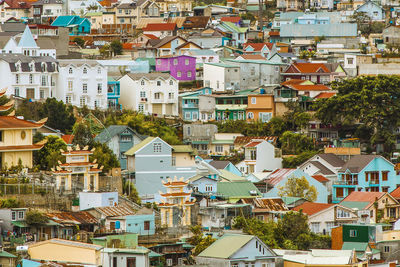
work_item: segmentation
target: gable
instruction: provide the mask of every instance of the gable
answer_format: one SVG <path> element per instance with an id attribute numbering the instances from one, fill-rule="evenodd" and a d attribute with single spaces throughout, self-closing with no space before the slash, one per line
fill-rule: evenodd
<path id="1" fill-rule="evenodd" d="M 156 138 L 153 139 L 153 140 L 137 151 L 136 151 L 135 155 L 142 155 L 146 154 L 157 155 L 163 155 L 163 156 L 172 154 L 172 147 L 160 138 L 158 137 Z M 161 151 L 159 152 L 155 152 L 156 147 L 159 147 L 158 143 L 159 144 L 161 145 Z"/>
<path id="2" fill-rule="evenodd" d="M 241 259 L 246 258 L 249 260 L 251 260 L 262 257 L 275 257 L 276 255 L 271 249 L 258 238 L 257 237 L 253 237 L 252 239 L 243 246 L 237 250 L 234 254 L 229 257 L 229 259 Z"/>
<path id="3" fill-rule="evenodd" d="M 300 73 L 300 71 L 293 65 L 289 66 L 289 68 L 284 72 L 287 73 Z"/>

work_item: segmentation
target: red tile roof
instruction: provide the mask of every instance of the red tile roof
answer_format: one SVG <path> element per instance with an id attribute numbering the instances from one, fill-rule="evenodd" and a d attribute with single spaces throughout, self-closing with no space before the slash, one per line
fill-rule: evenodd
<path id="1" fill-rule="evenodd" d="M 304 203 L 292 209 L 295 211 L 299 211 L 302 210 L 302 212 L 310 216 L 333 206 L 336 204 L 317 203 L 309 202 L 304 202 Z"/>
<path id="2" fill-rule="evenodd" d="M 227 17 L 223 17 L 221 18 L 221 22 L 225 22 L 238 23 L 241 21 L 241 18 L 238 16 L 233 17 L 229 16 Z"/>
<path id="3" fill-rule="evenodd" d="M 329 98 L 337 94 L 335 93 L 337 92 L 323 92 L 319 94 L 314 98 L 320 99 L 325 98 Z"/>
<path id="4" fill-rule="evenodd" d="M 321 69 L 322 69 L 324 73 L 330 73 L 329 69 L 322 63 L 296 63 L 298 62 L 291 64 L 294 66 L 302 73 L 316 73 Z"/>
<path id="5" fill-rule="evenodd" d="M 7 0 L 3 1 L 6 2 L 9 7 L 5 8 L 8 9 L 29 9 L 31 7 L 31 3 L 27 1 L 8 0 Z"/>
<path id="6" fill-rule="evenodd" d="M 149 23 L 144 29 L 143 27 L 143 31 L 172 31 L 176 29 L 176 23 Z"/>
<path id="7" fill-rule="evenodd" d="M 297 169 L 293 169 L 283 168 L 282 169 L 278 169 L 273 172 L 267 177 L 266 182 L 267 183 L 273 186 L 274 186 L 284 179 L 286 177 L 296 170 Z"/>
<path id="8" fill-rule="evenodd" d="M 62 138 L 66 144 L 72 144 L 73 138 L 74 140 L 74 135 L 64 135 L 60 138 Z"/>
<path id="9" fill-rule="evenodd" d="M 158 37 L 152 34 L 142 34 L 145 36 L 150 39 L 160 39 Z"/>
<path id="10" fill-rule="evenodd" d="M 400 199 L 400 187 L 398 187 L 390 193 L 391 196 L 396 199 Z"/>
<path id="11" fill-rule="evenodd" d="M 295 85 L 289 86 L 293 89 L 299 91 L 329 91 L 330 89 L 330 88 L 322 84 L 315 84 L 313 85 Z"/>
<path id="12" fill-rule="evenodd" d="M 254 141 L 252 142 L 251 142 L 245 145 L 245 147 L 254 147 L 260 144 L 261 143 L 263 142 L 261 141 Z"/>
<path id="13" fill-rule="evenodd" d="M 277 142 L 278 138 L 277 136 L 237 136 L 235 139 L 234 143 L 235 145 L 239 145 L 241 146 L 245 145 L 255 139 L 260 139 L 265 140 L 274 144 L 275 143 Z"/>
<path id="14" fill-rule="evenodd" d="M 240 57 L 246 60 L 266 60 L 266 58 L 259 54 L 254 55 L 252 54 L 247 54 L 249 55 L 243 54 L 245 55 L 240 55 Z"/>
<path id="15" fill-rule="evenodd" d="M 269 36 L 278 36 L 279 37 L 280 36 L 280 32 L 278 31 L 270 31 L 269 34 Z"/>
<path id="16" fill-rule="evenodd" d="M 315 175 L 311 177 L 313 177 L 313 178 L 320 182 L 327 182 L 330 180 L 328 179 L 322 175 Z"/>
<path id="17" fill-rule="evenodd" d="M 260 51 L 262 50 L 264 46 L 266 46 L 270 49 L 272 49 L 273 45 L 273 43 L 244 43 L 243 46 L 244 51 L 248 46 L 252 47 L 254 50 L 255 51 Z"/>

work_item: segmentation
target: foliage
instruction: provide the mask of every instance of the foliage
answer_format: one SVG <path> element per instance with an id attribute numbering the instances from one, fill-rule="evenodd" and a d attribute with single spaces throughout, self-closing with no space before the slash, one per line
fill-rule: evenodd
<path id="1" fill-rule="evenodd" d="M 313 50 L 302 50 L 300 53 L 299 58 L 303 59 L 307 59 L 312 58 L 316 56 L 316 52 Z"/>
<path id="2" fill-rule="evenodd" d="M 296 133 L 289 131 L 285 131 L 282 135 L 280 139 L 282 145 L 282 149 L 284 154 L 299 154 L 306 151 L 310 151 L 314 149 L 314 146 L 312 138 L 306 136 L 306 135 L 300 133 Z"/>
<path id="3" fill-rule="evenodd" d="M 40 170 L 49 170 L 57 165 L 58 165 L 58 161 L 64 161 L 65 157 L 61 155 L 60 149 L 66 150 L 67 145 L 62 139 L 57 136 L 49 135 L 51 136 L 46 137 L 46 143 L 42 149 L 33 152 L 33 159 L 34 165 L 38 166 Z M 37 139 L 41 138 L 39 135 L 35 135 L 33 139 Z"/>
<path id="4" fill-rule="evenodd" d="M 30 211 L 29 210 L 26 214 L 26 223 L 29 225 L 38 225 L 43 224 L 48 222 L 48 218 L 45 215 L 38 211 L 34 210 Z"/>
<path id="5" fill-rule="evenodd" d="M 9 198 L 5 199 L 0 199 L 0 208 L 16 208 L 20 207 L 20 203 L 17 199 L 13 198 Z"/>
<path id="6" fill-rule="evenodd" d="M 279 196 L 284 197 L 282 196 L 295 197 L 300 197 L 306 199 L 307 201 L 314 202 L 317 198 L 318 193 L 315 186 L 309 184 L 309 183 L 306 178 L 303 176 L 300 178 L 294 177 L 288 178 L 287 182 L 286 182 L 285 186 L 281 187 L 279 187 Z"/>
<path id="7" fill-rule="evenodd" d="M 233 154 L 229 156 L 223 156 L 218 159 L 220 160 L 224 160 L 229 161 L 233 164 L 235 165 L 239 163 L 245 159 L 245 157 L 244 153 L 240 152 L 235 150 Z"/>
<path id="8" fill-rule="evenodd" d="M 85 43 L 84 39 L 80 38 L 81 37 L 77 37 L 73 39 L 73 43 L 74 41 L 79 47 L 83 48 L 85 44 Z"/>
<path id="9" fill-rule="evenodd" d="M 251 23 L 256 21 L 257 20 L 255 16 L 253 16 L 255 15 L 249 12 L 247 12 L 245 13 L 240 15 L 241 19 L 244 20 L 250 20 Z"/>
<path id="10" fill-rule="evenodd" d="M 305 151 L 296 156 L 292 156 L 283 158 L 282 165 L 283 163 L 283 168 L 296 168 L 309 159 L 318 153 L 318 151 Z"/>
<path id="11" fill-rule="evenodd" d="M 129 199 L 137 204 L 141 205 L 141 200 L 138 193 L 136 188 L 134 184 L 132 182 L 128 181 L 127 180 L 124 184 L 123 189 L 123 193 L 127 195 Z"/>
<path id="12" fill-rule="evenodd" d="M 122 43 L 118 40 L 113 40 L 110 45 L 110 49 L 114 56 L 122 54 L 122 50 L 123 48 Z"/>
<path id="13" fill-rule="evenodd" d="M 247 219 L 243 217 L 236 217 L 233 227 L 237 229 L 243 229 L 243 232 L 248 233 L 246 234 L 254 235 L 260 238 L 264 243 L 270 247 L 274 248 L 279 247 L 275 240 L 274 235 L 276 229 L 276 225 L 273 221 L 267 222 L 261 221 L 255 218 Z"/>
<path id="14" fill-rule="evenodd" d="M 307 113 L 298 101 L 290 101 L 286 103 L 285 104 L 285 105 L 288 110 L 284 115 L 283 117 L 285 121 L 289 124 L 289 129 L 294 130 L 292 131 L 300 130 L 308 125 L 309 121 L 313 118 L 312 117 L 308 111 Z"/>
<path id="15" fill-rule="evenodd" d="M 93 139 L 93 134 L 88 124 L 83 122 L 75 124 L 75 125 L 73 129 L 74 137 L 73 142 L 72 140 L 73 145 L 80 145 L 80 147 L 83 147 L 87 145 L 93 145 L 94 140 Z"/>
<path id="16" fill-rule="evenodd" d="M 208 236 L 204 238 L 200 241 L 200 242 L 194 249 L 193 255 L 196 256 L 198 255 L 207 248 L 213 243 L 217 240 L 211 237 L 212 236 Z"/>
<path id="17" fill-rule="evenodd" d="M 75 122 L 75 119 L 72 106 L 68 105 L 65 105 L 62 101 L 58 101 L 54 98 L 47 98 L 44 103 L 40 102 L 29 102 L 29 100 L 25 100 L 17 107 L 16 114 L 23 117 L 28 120 L 33 120 L 37 121 L 43 118 L 48 118 L 46 125 L 54 129 L 57 129 L 65 133 L 70 132 Z"/>
<path id="18" fill-rule="evenodd" d="M 210 236 L 205 236 L 204 237 L 202 228 L 199 224 L 195 226 L 191 226 L 190 229 L 193 235 L 192 237 L 188 239 L 188 241 L 191 245 L 195 246 L 194 253 L 192 253 L 196 256 L 198 255 L 204 250 L 208 247 L 214 242 L 217 240 L 215 239 Z"/>
<path id="19" fill-rule="evenodd" d="M 338 91 L 337 95 L 331 98 L 318 100 L 315 104 L 316 113 L 316 117 L 326 124 L 339 125 L 352 125 L 356 122 L 360 122 L 373 130 L 371 144 L 375 144 L 379 143 L 384 144 L 385 152 L 390 152 L 394 146 L 393 142 L 394 138 L 393 134 L 400 123 L 400 118 L 398 115 L 400 111 L 400 103 L 398 100 L 400 97 L 400 92 L 398 89 L 400 86 L 400 77 L 394 76 L 377 75 L 379 76 L 363 76 L 339 82 L 333 84 L 332 89 Z"/>
<path id="20" fill-rule="evenodd" d="M 99 166 L 104 166 L 103 171 L 103 172 L 107 172 L 113 168 L 117 168 L 120 167 L 120 163 L 118 159 L 111 149 L 109 148 L 107 144 L 103 144 L 98 142 L 94 142 L 92 145 L 95 149 L 92 156 L 90 157 L 92 161 L 96 159 Z"/>

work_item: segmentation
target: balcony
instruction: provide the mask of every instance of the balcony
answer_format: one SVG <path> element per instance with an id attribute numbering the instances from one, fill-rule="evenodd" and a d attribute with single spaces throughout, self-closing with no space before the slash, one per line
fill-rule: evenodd
<path id="1" fill-rule="evenodd" d="M 335 181 L 334 180 L 333 185 L 340 185 L 351 186 L 351 187 L 359 185 L 358 184 L 358 180 L 355 180 L 351 181 Z"/>
<path id="2" fill-rule="evenodd" d="M 182 107 L 185 108 L 198 108 L 199 106 L 200 105 L 193 103 L 189 103 L 191 104 L 183 104 Z M 170 100 L 175 100 L 173 99 L 167 99 Z"/>

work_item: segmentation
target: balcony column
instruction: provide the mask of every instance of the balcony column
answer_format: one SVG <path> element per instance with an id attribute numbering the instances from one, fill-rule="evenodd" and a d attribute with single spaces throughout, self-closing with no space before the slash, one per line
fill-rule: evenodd
<path id="1" fill-rule="evenodd" d="M 162 103 L 162 115 L 166 115 L 166 104 L 164 103 Z"/>

